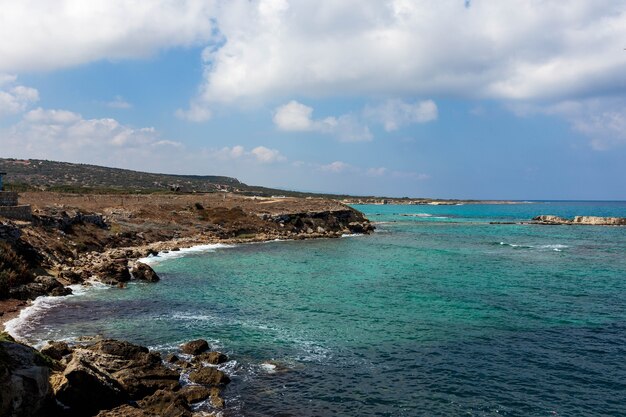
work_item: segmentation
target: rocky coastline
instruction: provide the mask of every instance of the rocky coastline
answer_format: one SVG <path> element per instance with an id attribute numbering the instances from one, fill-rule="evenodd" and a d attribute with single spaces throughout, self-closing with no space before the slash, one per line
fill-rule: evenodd
<path id="1" fill-rule="evenodd" d="M 616 217 L 583 216 L 576 216 L 571 219 L 553 215 L 540 215 L 533 218 L 529 221 L 517 222 L 490 222 L 490 224 L 514 224 L 537 225 L 566 225 L 599 226 L 626 226 L 626 218 Z"/>
<path id="2" fill-rule="evenodd" d="M 261 200 L 235 196 L 207 196 L 163 197 L 141 201 L 146 204 L 109 206 L 121 197 L 91 196 L 82 205 L 76 204 L 73 196 L 47 195 L 32 199 L 34 217 L 28 222 L 0 219 L 0 319 L 5 323 L 38 296 L 63 296 L 71 293 L 70 284 L 90 285 L 93 280 L 123 288 L 130 279 L 158 282 L 159 278 L 152 268 L 138 260 L 151 255 L 206 244 L 237 244 L 275 240 L 337 238 L 345 234 L 370 233 L 374 228 L 360 212 L 334 201 L 301 199 Z M 51 342 L 40 351 L 21 343 L 5 333 L 0 338 L 0 415 L 15 416 L 192 416 L 209 415 L 225 406 L 220 392 L 230 379 L 218 368 L 227 358 L 219 352 L 211 352 L 205 340 L 181 347 L 181 353 L 162 358 L 160 353 L 124 341 L 106 340 L 87 340 L 71 345 L 61 342 Z M 51 198 L 56 199 L 54 204 L 42 204 Z"/>

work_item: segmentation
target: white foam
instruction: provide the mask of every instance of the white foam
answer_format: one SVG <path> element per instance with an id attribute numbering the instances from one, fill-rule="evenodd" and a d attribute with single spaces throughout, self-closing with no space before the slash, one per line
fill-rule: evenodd
<path id="1" fill-rule="evenodd" d="M 530 245 L 524 245 L 502 242 L 498 243 L 503 246 L 507 246 L 515 248 L 537 249 L 542 250 L 552 250 L 560 253 L 563 249 L 569 248 L 569 246 L 561 244 L 549 244 L 536 246 Z"/>
<path id="2" fill-rule="evenodd" d="M 278 367 L 274 364 L 268 363 L 263 363 L 259 365 L 260 369 L 267 373 L 271 374 L 276 373 L 276 368 Z"/>
<path id="3" fill-rule="evenodd" d="M 182 248 L 177 251 L 159 252 L 156 256 L 152 255 L 139 259 L 139 261 L 148 264 L 157 264 L 161 262 L 169 259 L 173 259 L 182 257 L 188 254 L 199 253 L 205 253 L 214 252 L 218 249 L 235 247 L 237 245 L 227 244 L 218 243 L 216 244 L 210 244 L 198 245 L 187 248 Z"/>
<path id="4" fill-rule="evenodd" d="M 363 234 L 357 233 L 354 233 L 350 234 L 342 234 L 341 237 L 343 238 L 347 238 L 363 236 Z"/>

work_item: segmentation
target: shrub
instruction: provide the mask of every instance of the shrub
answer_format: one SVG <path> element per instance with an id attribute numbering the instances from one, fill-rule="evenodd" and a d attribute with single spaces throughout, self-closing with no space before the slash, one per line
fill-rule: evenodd
<path id="1" fill-rule="evenodd" d="M 18 254 L 17 254 L 12 246 L 5 242 L 0 242 L 0 299 L 8 297 L 10 289 L 17 286 L 30 282 L 32 279 L 32 275 L 29 270 L 28 265 L 22 257 Z"/>

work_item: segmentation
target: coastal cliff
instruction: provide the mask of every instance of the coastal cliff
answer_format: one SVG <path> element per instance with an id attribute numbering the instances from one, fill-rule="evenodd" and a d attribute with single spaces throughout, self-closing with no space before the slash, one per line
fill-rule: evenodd
<path id="1" fill-rule="evenodd" d="M 288 239 L 337 238 L 345 234 L 370 233 L 374 228 L 360 212 L 332 200 L 287 198 L 274 199 L 254 198 L 232 195 L 119 196 L 93 195 L 82 196 L 46 193 L 25 193 L 24 198 L 35 208 L 31 221 L 15 221 L 0 217 L 0 315 L 4 323 L 35 298 L 43 295 L 60 296 L 71 294 L 70 284 L 90 285 L 93 280 L 123 287 L 131 278 L 157 283 L 160 279 L 151 268 L 136 259 L 163 252 L 206 243 L 241 243 Z M 219 410 L 225 406 L 220 391 L 230 380 L 217 366 L 229 359 L 219 352 L 210 352 L 207 342 L 197 341 L 181 347 L 180 355 L 170 355 L 166 358 L 143 347 L 115 340 L 94 340 L 70 346 L 62 342 L 55 342 L 38 351 L 3 334 L 0 339 L 0 415 L 15 416 L 150 416 L 157 415 L 186 416 L 207 415 L 192 411 L 198 403 L 205 402 L 204 410 Z"/>

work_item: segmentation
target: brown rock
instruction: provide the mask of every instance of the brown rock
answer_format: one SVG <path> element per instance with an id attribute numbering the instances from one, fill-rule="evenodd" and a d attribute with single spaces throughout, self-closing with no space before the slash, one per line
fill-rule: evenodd
<path id="1" fill-rule="evenodd" d="M 203 401 L 210 397 L 212 393 L 212 390 L 206 387 L 197 385 L 186 385 L 177 393 L 181 396 L 190 404 L 191 404 Z"/>
<path id="2" fill-rule="evenodd" d="M 214 408 L 224 408 L 225 406 L 225 401 L 221 396 L 221 390 L 217 387 L 212 387 L 210 390 L 210 401 Z"/>
<path id="3" fill-rule="evenodd" d="M 148 265 L 144 263 L 140 262 L 136 262 L 131 270 L 131 273 L 134 278 L 137 279 L 150 282 L 158 282 L 160 279 L 154 270 Z"/>
<path id="4" fill-rule="evenodd" d="M 175 364 L 181 361 L 181 359 L 176 355 L 172 353 L 171 353 L 167 355 L 164 360 L 165 362 Z"/>
<path id="5" fill-rule="evenodd" d="M 215 386 L 223 384 L 227 384 L 230 382 L 230 378 L 223 372 L 213 367 L 204 367 L 200 369 L 192 372 L 191 372 L 189 376 L 190 381 L 198 384 Z"/>
<path id="6" fill-rule="evenodd" d="M 68 345 L 66 342 L 61 342 L 51 341 L 39 351 L 42 353 L 53 359 L 57 360 L 61 360 L 63 357 L 72 353 L 72 349 Z"/>
<path id="7" fill-rule="evenodd" d="M 66 406 L 70 407 L 73 413 L 80 415 L 93 415 L 103 409 L 109 409 L 119 406 L 127 399 L 127 395 L 117 381 L 108 373 L 96 365 L 88 355 L 75 351 L 72 359 L 64 371 L 62 379 L 56 383 L 56 398 Z"/>
<path id="8" fill-rule="evenodd" d="M 202 338 L 197 340 L 191 341 L 181 345 L 181 351 L 186 354 L 197 355 L 206 351 L 210 349 L 208 342 Z"/>
<path id="9" fill-rule="evenodd" d="M 187 403 L 183 397 L 170 391 L 164 390 L 159 390 L 152 395 L 138 402 L 138 406 L 145 412 L 151 415 L 162 417 L 192 417 L 193 413 L 191 412 Z"/>
<path id="10" fill-rule="evenodd" d="M 206 352 L 199 355 L 194 358 L 194 362 L 206 362 L 210 364 L 216 365 L 224 363 L 228 361 L 228 357 L 224 354 L 216 351 Z"/>
<path id="11" fill-rule="evenodd" d="M 98 413 L 96 417 L 155 417 L 151 414 L 148 414 L 142 410 L 138 408 L 127 405 L 122 405 L 122 406 L 109 410 L 102 411 Z"/>

